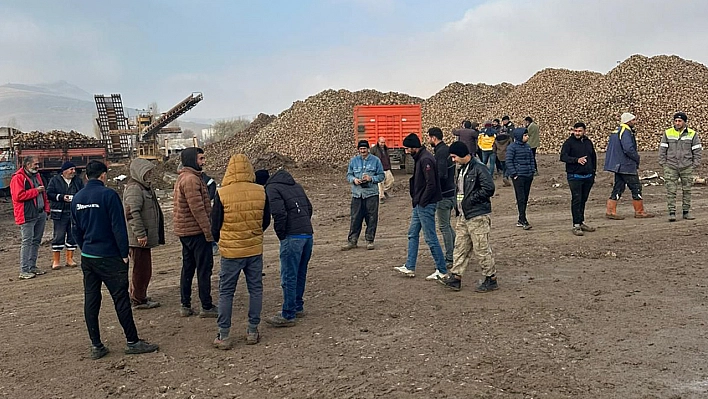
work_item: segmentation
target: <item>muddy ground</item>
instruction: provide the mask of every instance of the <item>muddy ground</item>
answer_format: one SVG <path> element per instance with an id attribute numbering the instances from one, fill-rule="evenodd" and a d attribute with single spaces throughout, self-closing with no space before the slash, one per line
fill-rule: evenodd
<path id="1" fill-rule="evenodd" d="M 598 230 L 578 238 L 570 233 L 569 194 L 561 165 L 555 156 L 540 157 L 541 175 L 533 183 L 529 213 L 532 231 L 517 229 L 513 189 L 499 186 L 493 201 L 492 246 L 496 257 L 500 289 L 487 295 L 472 291 L 480 267 L 470 267 L 461 292 L 452 292 L 422 277 L 433 271 L 432 257 L 423 243 L 416 279 L 398 276 L 391 268 L 404 264 L 410 208 L 405 175 L 398 174 L 393 198 L 381 208 L 376 250 L 338 251 L 348 232 L 349 190 L 341 170 L 293 170 L 308 192 L 315 208 L 316 243 L 305 296 L 307 316 L 291 329 L 274 329 L 261 325 L 262 342 L 248 347 L 242 337 L 233 350 L 222 352 L 210 346 L 216 331 L 215 319 L 179 318 L 180 243 L 169 231 L 168 244 L 154 251 L 155 272 L 149 293 L 164 306 L 134 314 L 141 337 L 161 345 L 159 353 L 135 356 L 122 355 L 124 338 L 107 293 L 101 315 L 102 336 L 112 352 L 98 362 L 88 359 L 89 343 L 83 319 L 82 279 L 80 270 L 63 269 L 26 281 L 18 281 L 18 228 L 13 224 L 10 204 L 0 202 L 0 397 L 15 398 L 434 398 L 696 398 L 708 396 L 706 261 L 706 226 L 708 203 L 705 186 L 694 188 L 695 221 L 666 222 L 664 186 L 646 186 L 644 190 L 648 210 L 660 215 L 653 219 L 604 220 L 605 201 L 611 189 L 611 174 L 601 173 L 588 203 L 587 222 Z M 281 301 L 278 268 L 278 242 L 271 229 L 265 239 L 264 317 L 278 311 Z M 233 332 L 246 331 L 247 294 L 242 280 L 235 299 Z M 50 247 L 46 241 L 40 250 L 40 266 L 50 266 Z M 654 154 L 645 154 L 644 168 L 658 170 Z M 631 217 L 631 203 L 625 199 L 618 210 Z M 171 218 L 170 199 L 166 196 L 162 206 Z M 213 280 L 213 293 L 216 298 L 218 261 Z M 45 239 L 49 239 L 52 227 L 48 223 Z"/>

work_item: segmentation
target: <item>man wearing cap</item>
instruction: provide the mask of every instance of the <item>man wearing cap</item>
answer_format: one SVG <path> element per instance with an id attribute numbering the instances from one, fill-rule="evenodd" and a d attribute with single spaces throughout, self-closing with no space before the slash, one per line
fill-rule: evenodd
<path id="1" fill-rule="evenodd" d="M 456 227 L 456 236 L 454 254 L 454 262 L 449 274 L 441 277 L 437 280 L 448 288 L 457 291 L 461 290 L 461 280 L 473 254 L 481 266 L 484 279 L 476 288 L 476 292 L 488 292 L 498 289 L 496 274 L 495 261 L 489 243 L 489 234 L 491 226 L 491 203 L 490 198 L 494 195 L 495 187 L 493 179 L 487 168 L 472 157 L 465 147 L 454 142 L 450 147 L 450 153 L 454 162 L 460 166 L 457 175 L 457 188 L 456 193 L 457 207 L 460 212 Z"/>
<path id="2" fill-rule="evenodd" d="M 604 170 L 615 173 L 613 190 L 607 204 L 606 216 L 608 219 L 623 220 L 623 216 L 617 214 L 616 207 L 619 199 L 627 186 L 631 189 L 635 218 L 651 218 L 655 215 L 645 212 L 642 195 L 642 187 L 639 181 L 638 172 L 640 161 L 640 156 L 637 150 L 636 140 L 634 130 L 636 116 L 630 113 L 622 113 L 621 118 L 621 124 L 616 131 L 611 134 L 607 145 Z"/>
<path id="3" fill-rule="evenodd" d="M 365 236 L 368 251 L 375 248 L 374 243 L 378 220 L 379 198 L 379 192 L 378 183 L 384 181 L 385 177 L 382 164 L 379 158 L 369 153 L 370 148 L 367 140 L 360 140 L 357 145 L 358 154 L 350 160 L 347 173 L 347 179 L 351 186 L 352 197 L 350 211 L 350 229 L 347 244 L 340 249 L 344 251 L 356 248 L 364 220 L 367 226 Z"/>
<path id="4" fill-rule="evenodd" d="M 378 184 L 380 202 L 383 203 L 389 196 L 388 191 L 392 188 L 394 181 L 394 177 L 391 170 L 391 163 L 385 138 L 383 137 L 379 137 L 377 143 L 371 147 L 370 153 L 377 157 L 381 161 L 386 179 Z"/>
<path id="5" fill-rule="evenodd" d="M 418 134 L 412 133 L 403 139 L 404 150 L 411 155 L 415 161 L 413 175 L 410 179 L 410 191 L 413 209 L 408 234 L 408 242 L 407 259 L 405 264 L 393 269 L 409 277 L 415 277 L 415 271 L 418 252 L 420 231 L 423 230 L 424 238 L 430 249 L 436 266 L 435 272 L 425 278 L 428 280 L 435 280 L 447 273 L 447 268 L 444 255 L 435 230 L 435 215 L 438 203 L 442 198 L 439 177 L 434 156 L 423 147 Z"/>
<path id="6" fill-rule="evenodd" d="M 56 270 L 61 268 L 61 251 L 66 248 L 66 259 L 65 266 L 70 267 L 76 267 L 77 265 L 73 258 L 74 251 L 78 248 L 72 234 L 71 211 L 71 202 L 74 195 L 84 187 L 83 181 L 76 173 L 76 165 L 67 161 L 61 167 L 60 174 L 54 176 L 50 181 L 47 187 L 47 194 L 50 204 L 50 216 L 53 222 L 53 238 L 51 243 L 53 256 L 52 269 Z"/>
<path id="7" fill-rule="evenodd" d="M 15 223 L 20 226 L 21 238 L 20 261 L 20 279 L 30 279 L 46 273 L 42 270 L 36 267 L 38 252 L 45 226 L 47 215 L 50 211 L 49 202 L 47 198 L 43 181 L 39 173 L 40 164 L 35 156 L 28 156 L 23 158 L 22 167 L 12 175 L 10 186 Z"/>
<path id="8" fill-rule="evenodd" d="M 471 122 L 468 120 L 462 121 L 462 127 L 459 129 L 454 129 L 452 133 L 458 140 L 466 145 L 471 154 L 477 154 L 477 144 L 478 138 L 480 133 L 478 129 L 479 123 L 475 122 Z"/>
<path id="9" fill-rule="evenodd" d="M 670 223 L 676 221 L 676 207 L 675 202 L 679 179 L 681 180 L 682 194 L 682 218 L 688 220 L 696 219 L 690 214 L 691 200 L 691 191 L 693 180 L 693 171 L 700 165 L 702 153 L 702 146 L 699 136 L 694 130 L 687 127 L 687 114 L 678 111 L 673 117 L 673 127 L 665 131 L 662 137 L 659 149 L 659 163 L 664 169 L 664 175 L 667 192 L 667 202 Z"/>

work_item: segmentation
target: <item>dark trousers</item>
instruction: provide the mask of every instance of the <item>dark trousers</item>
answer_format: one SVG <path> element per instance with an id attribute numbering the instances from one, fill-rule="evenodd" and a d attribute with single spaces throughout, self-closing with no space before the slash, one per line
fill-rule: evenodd
<path id="1" fill-rule="evenodd" d="M 133 318 L 130 300 L 128 292 L 128 264 L 118 257 L 110 258 L 92 258 L 81 256 L 81 264 L 85 295 L 84 311 L 85 319 L 92 345 L 97 347 L 102 345 L 99 326 L 99 315 L 102 298 L 101 289 L 102 283 L 105 284 L 112 298 L 118 318 L 128 342 L 135 342 L 139 340 L 137 330 Z"/>
<path id="2" fill-rule="evenodd" d="M 534 169 L 537 174 L 538 170 L 536 158 L 537 148 L 533 148 L 530 150 L 532 150 L 534 165 Z"/>
<path id="3" fill-rule="evenodd" d="M 191 307 L 191 290 L 193 279 L 196 271 L 197 277 L 199 298 L 203 309 L 207 310 L 213 308 L 211 292 L 211 279 L 213 268 L 213 260 L 212 245 L 206 239 L 204 234 L 194 236 L 180 237 L 180 241 L 182 245 L 182 253 L 183 261 L 180 284 L 181 302 L 182 306 L 187 307 Z"/>
<path id="4" fill-rule="evenodd" d="M 61 219 L 53 219 L 53 238 L 51 243 L 52 251 L 56 252 L 61 251 L 66 247 L 67 250 L 76 250 L 77 246 L 72 234 L 71 221 L 70 214 L 62 214 Z"/>
<path id="5" fill-rule="evenodd" d="M 147 302 L 147 290 L 152 274 L 151 248 L 135 247 L 130 247 L 130 257 L 133 261 L 133 266 L 130 290 L 129 292 L 131 301 L 134 305 L 142 304 Z"/>
<path id="6" fill-rule="evenodd" d="M 377 195 L 366 198 L 352 198 L 350 214 L 350 229 L 347 241 L 355 243 L 357 242 L 361 232 L 363 222 L 365 221 L 367 226 L 365 233 L 365 237 L 366 241 L 374 242 L 378 221 L 379 197 L 380 196 Z"/>
<path id="7" fill-rule="evenodd" d="M 313 245 L 313 238 L 298 238 L 289 236 L 280 241 L 280 255 L 281 285 L 283 293 L 282 317 L 290 320 L 296 318 L 296 312 L 304 310 L 304 302 L 303 297 L 305 288 L 308 265 L 311 256 Z"/>
<path id="8" fill-rule="evenodd" d="M 641 200 L 642 187 L 639 179 L 638 174 L 631 174 L 615 173 L 614 184 L 613 190 L 611 194 L 610 199 L 615 200 L 619 200 L 624 191 L 626 186 L 628 186 L 631 192 L 633 200 Z"/>
<path id="9" fill-rule="evenodd" d="M 533 176 L 518 176 L 512 180 L 515 192 L 515 194 L 519 216 L 518 221 L 524 224 L 528 223 L 526 216 L 526 212 L 531 186 L 533 180 Z"/>
<path id="10" fill-rule="evenodd" d="M 568 182 L 571 193 L 571 210 L 573 222 L 574 225 L 581 225 L 584 221 L 584 215 L 586 203 L 591 189 L 594 184 L 594 176 L 593 178 L 581 179 L 568 179 Z"/>

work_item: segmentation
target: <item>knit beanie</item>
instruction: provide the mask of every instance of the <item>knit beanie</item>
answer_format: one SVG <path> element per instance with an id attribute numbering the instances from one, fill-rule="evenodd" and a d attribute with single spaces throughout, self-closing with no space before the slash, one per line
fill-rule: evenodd
<path id="1" fill-rule="evenodd" d="M 368 148 L 370 147 L 368 141 L 366 140 L 360 140 L 357 145 L 357 149 L 360 148 Z"/>
<path id="2" fill-rule="evenodd" d="M 75 164 L 69 161 L 67 161 L 62 164 L 60 171 L 63 172 L 71 168 L 75 168 L 76 166 Z"/>
<path id="3" fill-rule="evenodd" d="M 451 144 L 449 148 L 449 153 L 452 155 L 463 158 L 470 154 L 469 150 L 465 143 L 464 143 L 460 141 L 456 141 Z"/>
<path id="4" fill-rule="evenodd" d="M 674 121 L 676 119 L 681 119 L 685 122 L 687 122 L 687 115 L 683 112 L 677 112 L 673 117 Z"/>
<path id="5" fill-rule="evenodd" d="M 410 134 L 404 138 L 403 143 L 403 147 L 408 148 L 420 148 L 422 147 L 420 139 L 418 135 L 414 133 Z"/>
<path id="6" fill-rule="evenodd" d="M 630 113 L 623 113 L 621 116 L 621 123 L 624 124 L 636 118 L 635 115 L 634 115 Z"/>
<path id="7" fill-rule="evenodd" d="M 260 170 L 255 171 L 255 182 L 260 185 L 264 186 L 268 180 L 270 176 L 268 170 L 262 169 L 258 169 Z"/>

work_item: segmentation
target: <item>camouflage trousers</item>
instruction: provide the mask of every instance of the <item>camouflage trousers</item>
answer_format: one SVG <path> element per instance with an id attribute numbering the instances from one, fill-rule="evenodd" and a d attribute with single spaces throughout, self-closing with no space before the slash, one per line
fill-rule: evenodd
<path id="1" fill-rule="evenodd" d="M 693 168 L 691 167 L 680 169 L 664 166 L 664 172 L 665 184 L 667 192 L 666 198 L 669 213 L 676 213 L 676 207 L 675 203 L 676 199 L 679 182 L 680 181 L 682 192 L 682 209 L 684 213 L 690 210 L 691 202 L 691 192 L 693 180 Z"/>
<path id="2" fill-rule="evenodd" d="M 455 239 L 453 257 L 453 265 L 449 272 L 456 274 L 463 275 L 473 255 L 479 263 L 484 276 L 491 276 L 496 274 L 495 261 L 489 243 L 489 234 L 491 226 L 491 219 L 489 215 L 485 214 L 466 220 L 462 214 L 458 219 L 455 231 L 456 235 Z"/>

